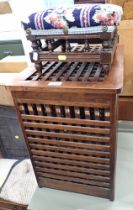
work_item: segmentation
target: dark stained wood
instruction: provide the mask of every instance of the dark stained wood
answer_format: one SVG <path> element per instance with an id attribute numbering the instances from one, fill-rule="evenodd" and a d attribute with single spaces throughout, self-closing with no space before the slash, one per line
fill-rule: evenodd
<path id="1" fill-rule="evenodd" d="M 81 166 L 85 167 L 89 168 L 87 167 L 94 169 L 92 168 L 97 169 L 101 169 L 105 170 L 103 169 L 109 170 L 110 166 L 106 164 L 107 165 L 103 164 L 104 165 L 97 163 L 98 164 L 94 163 L 90 163 L 92 162 L 89 163 L 84 161 L 79 160 L 81 161 L 77 160 L 79 161 L 74 160 L 64 159 L 53 157 L 55 158 L 51 157 L 35 156 L 33 156 L 33 159 L 38 162 L 41 163 L 47 161 L 45 162 L 50 162 L 59 164 L 63 164 L 71 166 L 78 166 L 82 167 Z"/>
<path id="2" fill-rule="evenodd" d="M 63 67 L 62 71 L 58 69 L 60 65 L 55 63 L 54 68 L 50 69 L 50 71 L 48 71 L 50 63 L 47 68 L 43 68 L 46 66 L 42 64 L 45 62 L 54 62 L 52 61 L 59 62 L 63 61 L 68 62 L 90 62 L 92 63 L 97 62 L 103 66 L 99 66 L 97 71 L 94 77 L 89 80 L 92 81 L 98 80 L 98 78 L 103 79 L 103 74 L 107 75 L 107 74 L 111 67 L 112 61 L 113 63 L 114 53 L 115 53 L 118 40 L 118 36 L 117 34 L 113 37 L 112 41 L 106 41 L 107 44 L 102 46 L 102 42 L 99 44 L 88 45 L 89 40 L 85 39 L 85 44 L 80 45 L 82 44 L 77 43 L 75 47 L 75 45 L 70 47 L 70 45 L 71 39 L 70 41 L 66 40 L 67 44 L 66 50 L 62 49 L 62 44 L 59 48 L 58 44 L 57 46 L 58 47 L 53 50 L 44 49 L 41 50 L 36 48 L 37 42 L 38 41 L 33 41 L 33 52 L 30 53 L 30 57 L 32 62 L 35 63 L 35 66 L 37 70 L 37 74 L 33 78 L 33 80 L 42 78 L 42 73 L 44 77 L 43 80 L 47 80 L 52 74 L 54 74 L 54 75 L 53 80 L 56 81 L 61 80 L 60 77 L 64 74 L 64 70 L 66 72 L 71 67 L 67 65 Z M 80 73 L 78 74 L 76 75 L 76 79 L 72 77 L 72 81 L 75 81 L 82 80 L 80 77 L 81 73 L 85 71 L 84 70 L 85 66 L 83 65 L 84 66 L 80 68 Z M 69 76 L 75 71 L 76 66 L 72 67 Z M 89 69 L 90 74 L 88 76 L 93 73 L 93 68 L 90 67 L 90 71 Z M 108 64 L 108 71 L 103 71 L 102 68 L 105 69 L 105 68 Z M 57 71 L 56 77 L 54 73 Z M 64 80 L 68 80 L 67 76 Z M 63 43 L 59 41 L 60 45 L 61 44 Z M 53 42 L 49 42 L 51 43 L 50 46 Z M 77 75 L 78 75 L 79 78 L 77 78 Z M 89 79 L 87 78 L 86 82 Z M 52 49 L 52 47 L 48 48 Z M 44 73 L 48 73 L 44 75 Z M 109 47 L 108 45 L 109 42 Z"/>
<path id="3" fill-rule="evenodd" d="M 28 135 L 36 136 L 47 137 L 45 136 L 50 137 L 57 138 L 57 137 L 61 138 L 65 139 L 64 138 L 72 140 L 72 139 L 82 141 L 86 141 L 90 142 L 88 141 L 95 142 L 104 142 L 108 143 L 110 142 L 110 138 L 108 137 L 100 136 L 102 137 L 98 136 L 93 136 L 86 134 L 88 135 L 73 134 L 75 133 L 71 134 L 63 133 L 59 132 L 61 133 L 53 132 L 48 132 L 42 131 L 40 132 L 35 130 L 31 130 L 25 129 L 25 131 L 28 137 Z"/>
<path id="4" fill-rule="evenodd" d="M 32 92 L 32 94 L 35 92 L 40 95 L 42 89 L 45 89 L 45 94 L 47 94 L 47 92 L 51 92 L 50 94 L 57 92 L 58 92 L 59 95 L 64 93 L 62 92 L 69 92 L 73 93 L 76 98 L 76 92 L 80 93 L 82 96 L 83 92 L 84 94 L 88 94 L 93 92 L 93 94 L 103 94 L 102 98 L 108 98 L 106 97 L 108 96 L 104 97 L 104 93 L 108 90 L 108 94 L 120 93 L 123 86 L 123 67 L 124 69 L 123 60 L 124 62 L 123 53 L 123 47 L 118 45 L 115 55 L 112 67 L 110 72 L 108 76 L 104 81 L 100 82 L 86 83 L 78 81 L 70 81 L 64 82 L 60 85 L 55 85 L 57 84 L 49 86 L 49 81 L 44 82 L 44 81 L 39 80 L 38 82 L 29 80 L 27 79 L 31 77 L 32 73 L 33 74 L 36 72 L 34 68 L 28 68 L 23 71 L 25 72 L 20 73 L 18 76 L 14 77 L 14 81 L 7 81 L 6 83 L 10 88 L 12 90 L 19 92 L 20 90 L 25 92 L 22 93 L 25 95 L 27 90 Z M 32 91 L 34 90 L 36 90 L 36 91 Z"/>
<path id="5" fill-rule="evenodd" d="M 99 157 L 93 156 L 93 155 L 88 157 L 87 155 L 71 154 L 72 153 L 68 154 L 67 151 L 65 154 L 65 152 L 63 153 L 62 151 L 60 152 L 61 151 L 57 152 L 59 151 L 56 152 L 52 151 L 54 152 L 49 151 L 51 152 L 47 152 L 47 150 L 41 150 L 41 151 L 37 149 L 30 149 L 30 150 L 32 154 L 33 155 L 46 156 L 44 155 L 52 157 L 57 157 L 66 159 L 79 160 L 90 162 L 105 164 L 109 164 L 110 162 L 110 158 L 101 158 L 101 156 Z"/>
<path id="6" fill-rule="evenodd" d="M 38 75 L 41 75 L 43 68 L 43 62 L 47 61 L 51 62 L 55 61 L 56 62 L 62 62 L 60 61 L 69 62 L 97 62 L 103 65 L 103 68 L 105 68 L 104 65 L 109 65 L 108 68 L 109 70 L 113 61 L 114 55 L 119 38 L 116 25 L 112 30 L 108 30 L 108 26 L 103 26 L 100 32 L 90 32 L 88 28 L 77 29 L 73 30 L 69 29 L 65 31 L 64 29 L 57 31 L 58 30 L 53 31 L 41 30 L 42 31 L 27 29 L 27 39 L 31 41 L 33 50 L 30 54 L 31 61 L 36 64 L 35 65 Z M 47 76 L 45 74 L 45 80 L 53 73 L 57 70 L 55 66 Z M 106 3 L 106 1 L 98 0 L 98 3 L 102 2 Z M 45 42 L 45 46 L 42 45 L 42 41 Z M 108 71 L 104 71 L 104 73 L 108 74 Z M 79 3 L 83 3 L 83 1 L 79 1 Z M 96 75 L 96 79 L 98 78 Z M 92 80 L 94 81 L 94 77 Z M 84 2 L 87 3 L 87 1 Z M 91 2 L 93 1 L 88 1 Z"/>
<path id="7" fill-rule="evenodd" d="M 128 96 L 119 96 L 118 105 L 118 114 L 119 112 L 118 116 L 119 120 L 132 121 L 133 121 L 133 97 L 131 96 L 132 97 Z"/>
<path id="8" fill-rule="evenodd" d="M 75 190 L 75 192 L 79 192 L 80 191 L 81 193 L 95 195 L 93 196 L 98 196 L 106 198 L 110 198 L 110 190 L 106 188 L 102 187 L 92 186 L 94 187 L 87 185 L 78 183 L 77 185 L 77 183 L 73 183 L 68 181 L 66 182 L 59 180 L 49 178 L 45 178 L 45 180 L 43 176 L 41 177 L 40 177 L 39 181 L 39 185 L 42 186 L 49 186 L 47 187 L 62 190 L 62 185 L 64 189 L 64 190 L 69 191 L 73 191 L 73 187 Z M 57 185 L 57 180 L 58 182 L 58 188 Z"/>
<path id="9" fill-rule="evenodd" d="M 38 173 L 40 176 L 59 180 L 63 180 L 63 182 L 65 178 L 65 181 L 69 181 L 74 183 L 78 182 L 76 183 L 86 184 L 87 186 L 87 184 L 91 186 L 97 186 L 102 187 L 109 188 L 110 184 L 106 182 L 105 183 L 105 179 L 103 182 L 100 182 L 96 180 L 92 180 L 88 179 L 88 180 L 83 178 L 83 177 L 78 178 L 77 175 L 77 173 L 75 177 L 71 177 L 72 174 L 70 174 L 68 173 L 69 176 L 67 176 L 67 174 L 60 175 L 62 171 L 54 170 L 53 171 L 48 169 L 47 168 L 45 172 L 43 172 L 42 168 L 36 168 L 41 171 L 38 172 Z"/>
<path id="10" fill-rule="evenodd" d="M 95 128 L 93 128 L 76 126 L 62 125 L 54 124 L 50 123 L 52 124 L 39 123 L 35 122 L 37 123 L 29 122 L 24 122 L 23 124 L 25 128 L 32 128 L 30 127 L 35 128 L 48 128 L 52 130 L 55 129 L 55 130 L 59 130 L 64 131 L 62 130 L 70 131 L 74 131 L 87 133 L 98 134 L 104 134 L 109 135 L 110 133 L 110 129 L 102 128 L 104 129 L 98 128 L 93 127 Z"/>
<path id="11" fill-rule="evenodd" d="M 47 116 L 47 118 L 44 114 L 44 116 L 28 115 L 22 114 L 22 120 L 31 120 L 36 121 L 40 120 L 38 121 L 54 122 L 60 122 L 58 123 L 62 122 L 65 123 L 85 125 L 92 125 L 94 124 L 93 121 L 85 119 L 83 122 L 83 120 L 74 118 L 75 119 L 67 118 L 63 118 L 62 120 L 62 117 L 57 117 L 55 118 Z M 111 125 L 112 124 L 108 121 L 95 121 L 95 126 L 107 126 L 107 127 Z"/>
<path id="12" fill-rule="evenodd" d="M 84 74 L 85 69 L 87 64 L 82 63 L 80 66 L 78 62 L 72 62 L 70 69 L 66 63 L 44 63 L 45 67 L 41 74 L 38 78 L 34 70 L 26 71 L 27 77 L 23 74 L 18 81 L 13 82 L 10 87 L 14 100 L 27 145 L 33 165 L 37 180 L 40 187 L 49 187 L 64 190 L 78 192 L 108 198 L 113 201 L 114 197 L 115 163 L 116 149 L 117 94 L 120 92 L 123 84 L 123 54 L 122 47 L 118 47 L 115 56 L 111 71 L 108 76 L 104 81 L 94 82 L 89 82 L 86 78 L 89 72 Z M 94 71 L 94 77 L 98 78 L 101 70 L 99 67 L 98 72 Z M 55 81 L 54 79 L 60 77 L 64 74 L 61 81 Z M 77 81 L 78 76 L 82 74 L 83 80 Z M 39 79 L 34 81 L 34 76 Z M 74 81 L 69 78 L 74 77 Z M 59 70 L 63 69 L 61 74 Z M 56 82 L 51 85 L 52 81 Z M 60 65 L 60 69 L 56 67 Z M 47 77 L 46 73 L 50 74 Z M 75 66 L 77 70 L 75 73 Z M 67 73 L 65 70 L 68 68 Z"/>
<path id="13" fill-rule="evenodd" d="M 79 45 L 78 43 L 77 47 L 71 48 L 72 50 L 72 52 L 69 48 L 69 51 L 63 52 L 61 50 L 53 51 L 50 54 L 49 51 L 38 51 L 38 60 L 36 61 L 33 58 L 34 52 L 34 50 L 32 55 L 31 53 L 31 61 L 37 63 L 35 62 L 47 61 L 56 61 L 56 62 L 60 60 L 59 57 L 61 56 L 65 56 L 65 61 L 70 62 L 77 62 L 75 61 L 84 62 L 99 62 L 102 64 L 112 64 L 115 50 L 116 50 L 116 46 L 118 41 L 118 36 L 115 36 L 112 42 L 112 44 L 110 48 L 106 48 L 106 49 L 100 45 L 94 44 L 96 45 L 90 45 L 90 46 L 87 51 L 85 47 L 83 46 L 85 45 Z"/>
<path id="14" fill-rule="evenodd" d="M 4 200 L 0 198 L 0 210 L 27 210 L 27 206 L 25 205 L 17 204 L 13 202 L 5 200 Z"/>
<path id="15" fill-rule="evenodd" d="M 110 171 L 104 170 L 94 169 L 82 167 L 73 166 L 69 166 L 60 164 L 55 164 L 44 162 L 46 163 L 35 162 L 36 168 L 38 168 L 38 171 L 46 172 L 45 169 L 45 168 L 49 169 L 46 171 L 48 172 L 48 170 L 50 170 L 54 172 L 52 173 L 56 173 L 56 169 L 58 171 L 62 171 L 62 174 L 68 176 L 66 175 L 73 176 L 73 171 L 75 175 L 75 173 L 79 173 L 80 178 L 83 178 L 85 173 L 86 174 L 90 175 L 89 174 L 96 176 L 94 175 L 104 176 L 108 176 L 106 177 L 110 176 Z M 86 178 L 90 178 L 88 177 L 86 176 Z M 98 180 L 98 177 L 97 178 Z M 104 178 L 103 179 L 104 181 Z"/>

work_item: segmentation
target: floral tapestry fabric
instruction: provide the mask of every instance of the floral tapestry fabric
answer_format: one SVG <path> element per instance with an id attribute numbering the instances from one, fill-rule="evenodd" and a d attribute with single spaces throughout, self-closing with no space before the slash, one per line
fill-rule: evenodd
<path id="1" fill-rule="evenodd" d="M 66 8 L 50 9 L 45 10 L 45 11 L 34 13 L 29 16 L 29 23 L 23 23 L 25 29 L 29 28 L 37 30 L 52 29 L 72 28 L 73 27 L 81 28 L 84 27 L 103 26 L 107 26 L 118 25 L 120 22 L 123 13 L 121 7 L 116 5 L 110 4 L 86 4 L 82 5 L 76 5 Z"/>

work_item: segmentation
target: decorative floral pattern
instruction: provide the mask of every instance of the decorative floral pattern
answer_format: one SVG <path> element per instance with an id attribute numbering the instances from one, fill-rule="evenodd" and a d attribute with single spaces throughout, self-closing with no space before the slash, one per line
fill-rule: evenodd
<path id="1" fill-rule="evenodd" d="M 101 25 L 106 25 L 111 26 L 115 24 L 116 24 L 116 13 L 113 11 L 112 13 L 108 13 L 104 10 L 96 10 L 96 11 L 93 17 L 93 20 L 97 23 Z"/>
<path id="2" fill-rule="evenodd" d="M 44 18 L 45 21 L 50 24 L 55 28 L 64 28 L 68 27 L 68 22 L 66 21 L 73 22 L 74 22 L 73 10 L 68 8 L 69 9 L 63 10 L 62 9 L 56 10 L 52 10 L 52 12 L 49 12 L 47 16 L 45 17 Z"/>
<path id="3" fill-rule="evenodd" d="M 29 24 L 23 23 L 25 29 L 29 28 L 38 30 L 49 29 L 59 29 L 64 28 L 79 27 L 77 28 L 86 27 L 99 26 L 108 25 L 106 26 L 118 25 L 120 22 L 122 14 L 123 14 L 122 7 L 116 5 L 110 4 L 86 4 L 82 5 L 75 5 L 71 7 L 65 8 L 53 9 L 49 9 L 45 11 L 37 13 L 31 14 L 29 17 Z"/>

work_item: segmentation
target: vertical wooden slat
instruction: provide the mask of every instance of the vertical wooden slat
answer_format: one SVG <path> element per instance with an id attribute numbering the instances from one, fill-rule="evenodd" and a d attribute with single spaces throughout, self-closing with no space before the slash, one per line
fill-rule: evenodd
<path id="1" fill-rule="evenodd" d="M 66 117 L 65 110 L 64 106 L 60 106 L 61 116 L 62 117 Z"/>
<path id="2" fill-rule="evenodd" d="M 105 119 L 105 110 L 103 109 L 99 109 L 99 117 L 101 121 L 104 121 Z"/>
<path id="3" fill-rule="evenodd" d="M 47 116 L 46 109 L 44 104 L 42 104 L 40 105 L 42 113 L 43 116 Z"/>
<path id="4" fill-rule="evenodd" d="M 51 116 L 56 117 L 57 116 L 56 112 L 55 105 L 51 105 L 50 107 L 51 111 Z"/>
<path id="5" fill-rule="evenodd" d="M 71 118 L 75 118 L 75 110 L 73 106 L 71 106 L 70 108 L 69 106 L 70 116 Z"/>
<path id="6" fill-rule="evenodd" d="M 90 108 L 89 111 L 90 109 L 90 118 L 91 120 L 95 120 L 95 115 L 94 108 Z"/>
<path id="7" fill-rule="evenodd" d="M 29 115 L 29 112 L 28 107 L 26 103 L 23 104 L 24 110 L 24 112 Z"/>
<path id="8" fill-rule="evenodd" d="M 113 201 L 115 196 L 115 177 L 116 161 L 116 151 L 117 153 L 116 148 L 117 145 L 116 140 L 116 132 L 118 116 L 117 117 L 118 111 L 118 105 L 117 107 L 118 100 L 118 96 L 116 95 L 112 95 L 111 100 L 111 108 L 110 113 L 111 129 L 110 142 L 111 144 L 111 159 L 110 163 L 111 175 L 111 187 L 110 200 Z"/>
<path id="9" fill-rule="evenodd" d="M 80 113 L 80 117 L 81 119 L 85 119 L 85 112 L 84 107 L 79 107 Z"/>

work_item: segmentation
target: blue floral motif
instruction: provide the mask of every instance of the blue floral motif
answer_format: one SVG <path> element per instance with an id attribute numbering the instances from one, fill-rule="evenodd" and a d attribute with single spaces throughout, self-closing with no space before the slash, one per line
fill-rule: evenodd
<path id="1" fill-rule="evenodd" d="M 25 29 L 29 28 L 38 30 L 49 29 L 58 29 L 76 27 L 80 28 L 83 27 L 88 27 L 106 25 L 108 26 L 117 25 L 120 23 L 121 17 L 123 13 L 121 7 L 116 5 L 110 4 L 86 4 L 82 5 L 75 5 L 70 7 L 64 8 L 52 9 L 48 9 L 44 11 L 35 13 L 30 15 L 29 18 L 29 24 L 23 23 Z"/>

